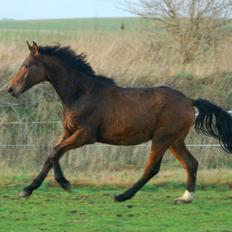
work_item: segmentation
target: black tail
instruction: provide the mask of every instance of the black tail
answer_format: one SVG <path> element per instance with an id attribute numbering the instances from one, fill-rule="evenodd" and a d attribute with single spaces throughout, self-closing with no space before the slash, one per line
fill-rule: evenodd
<path id="1" fill-rule="evenodd" d="M 193 101 L 193 106 L 197 107 L 199 111 L 198 115 L 195 121 L 195 130 L 200 131 L 204 134 L 208 136 L 212 136 L 218 139 L 221 146 L 226 152 L 231 153 L 232 153 L 232 118 L 229 113 L 228 113 L 220 107 L 215 105 L 212 103 L 206 100 L 202 99 L 198 99 Z"/>

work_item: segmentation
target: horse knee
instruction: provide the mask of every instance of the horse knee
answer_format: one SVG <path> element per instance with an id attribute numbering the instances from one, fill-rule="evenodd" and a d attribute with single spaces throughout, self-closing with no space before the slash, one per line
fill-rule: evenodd
<path id="1" fill-rule="evenodd" d="M 52 168 L 53 164 L 52 159 L 49 157 L 48 157 L 44 164 L 44 167 L 51 168 Z"/>
<path id="2" fill-rule="evenodd" d="M 58 162 L 62 153 L 62 150 L 58 147 L 54 147 L 53 151 L 49 156 L 47 160 L 49 162 L 53 165 L 57 162 Z"/>

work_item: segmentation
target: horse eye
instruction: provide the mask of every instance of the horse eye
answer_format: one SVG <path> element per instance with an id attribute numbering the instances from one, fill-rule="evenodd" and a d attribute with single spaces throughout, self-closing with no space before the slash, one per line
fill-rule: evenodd
<path id="1" fill-rule="evenodd" d="M 32 66 L 28 65 L 25 65 L 26 68 L 30 68 Z"/>

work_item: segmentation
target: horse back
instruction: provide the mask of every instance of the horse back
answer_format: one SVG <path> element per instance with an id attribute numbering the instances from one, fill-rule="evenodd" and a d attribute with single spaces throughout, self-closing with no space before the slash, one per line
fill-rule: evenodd
<path id="1" fill-rule="evenodd" d="M 98 140 L 105 143 L 132 145 L 148 141 L 152 138 L 156 130 L 161 127 L 165 127 L 169 130 L 175 131 L 181 128 L 185 124 L 191 124 L 194 119 L 194 111 L 192 105 L 192 100 L 181 93 L 168 87 L 162 86 L 161 87 L 147 88 L 117 88 L 105 93 L 101 106 L 99 106 L 99 111 L 102 116 L 98 132 Z"/>

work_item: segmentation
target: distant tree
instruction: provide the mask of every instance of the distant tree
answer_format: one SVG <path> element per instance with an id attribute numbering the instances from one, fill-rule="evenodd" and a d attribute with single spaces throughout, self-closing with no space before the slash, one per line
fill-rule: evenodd
<path id="1" fill-rule="evenodd" d="M 154 22 L 151 31 L 157 34 L 157 29 L 161 30 L 166 33 L 166 34 L 173 43 L 172 44 L 177 50 L 180 56 L 180 63 L 185 64 L 190 62 L 197 56 L 206 52 L 210 46 L 216 34 L 216 31 L 231 21 L 232 7 L 232 0 L 134 0 L 136 1 L 126 0 L 126 9 L 132 13 Z"/>

